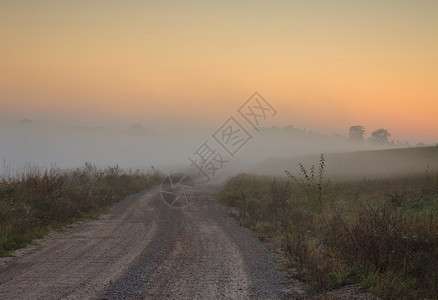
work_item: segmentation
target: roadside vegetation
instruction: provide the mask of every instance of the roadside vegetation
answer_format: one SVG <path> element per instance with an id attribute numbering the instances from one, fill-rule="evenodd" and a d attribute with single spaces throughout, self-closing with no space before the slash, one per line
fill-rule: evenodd
<path id="1" fill-rule="evenodd" d="M 273 239 L 281 241 L 282 251 L 287 259 L 287 271 L 296 278 L 307 283 L 311 294 L 351 284 L 360 284 L 360 287 L 386 299 L 438 298 L 438 173 L 427 170 L 422 174 L 381 179 L 365 179 L 357 181 L 339 180 L 331 182 L 324 177 L 325 160 L 322 154 L 318 165 L 307 168 L 300 163 L 300 174 L 292 174 L 286 171 L 289 180 L 277 180 L 272 178 L 247 174 L 240 174 L 229 179 L 222 190 L 220 197 L 221 201 L 234 208 L 230 211 L 240 224 L 251 228 L 263 239 Z"/>
<path id="2" fill-rule="evenodd" d="M 64 170 L 56 168 L 44 169 L 36 167 L 27 167 L 21 172 L 12 176 L 4 175 L 0 185 L 0 256 L 10 255 L 11 251 L 27 246 L 35 238 L 42 238 L 49 230 L 60 228 L 64 225 L 80 220 L 95 218 L 111 205 L 122 199 L 127 195 L 141 191 L 160 182 L 162 178 L 161 174 L 154 170 L 148 173 L 139 170 L 135 171 L 125 171 L 117 166 L 100 169 L 93 165 L 86 162 L 85 167 L 72 170 Z"/>

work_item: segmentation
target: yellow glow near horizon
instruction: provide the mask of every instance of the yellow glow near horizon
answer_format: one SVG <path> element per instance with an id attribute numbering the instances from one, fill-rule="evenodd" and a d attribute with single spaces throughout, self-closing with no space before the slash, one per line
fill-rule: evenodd
<path id="1" fill-rule="evenodd" d="M 322 131 L 326 129 L 336 132 L 346 131 L 350 125 L 362 124 L 370 130 L 385 126 L 399 139 L 414 138 L 437 142 L 438 136 L 438 1 L 225 1 L 219 2 L 193 1 L 3 1 L 0 5 L 0 102 L 3 114 L 30 117 L 34 114 L 48 116 L 55 115 L 76 117 L 85 116 L 102 118 L 137 119 L 177 118 L 182 121 L 219 122 L 257 89 L 280 111 L 276 121 L 281 125 L 290 124 Z"/>

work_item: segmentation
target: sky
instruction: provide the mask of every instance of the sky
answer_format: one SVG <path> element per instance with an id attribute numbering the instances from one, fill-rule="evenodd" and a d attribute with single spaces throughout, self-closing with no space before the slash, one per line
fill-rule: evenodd
<path id="1" fill-rule="evenodd" d="M 346 134 L 350 126 L 359 124 L 365 126 L 368 135 L 377 128 L 388 128 L 394 139 L 438 143 L 438 0 L 335 1 L 162 1 L 83 1 L 17 1 L 1 0 L 0 8 L 0 119 L 12 121 L 27 118 L 35 120 L 92 126 L 140 123 L 146 127 L 169 126 L 218 126 L 257 90 L 279 112 L 270 125 L 283 126 L 288 124 L 318 132 Z"/>

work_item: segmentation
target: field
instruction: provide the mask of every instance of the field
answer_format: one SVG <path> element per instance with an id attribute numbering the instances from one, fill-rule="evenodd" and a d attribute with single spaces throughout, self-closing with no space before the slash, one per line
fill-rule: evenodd
<path id="1" fill-rule="evenodd" d="M 250 228 L 262 239 L 280 241 L 283 254 L 287 259 L 284 267 L 291 276 L 307 283 L 308 291 L 312 293 L 335 289 L 345 285 L 354 284 L 386 299 L 438 298 L 438 198 L 438 172 L 425 166 L 421 173 L 418 169 L 396 173 L 387 166 L 388 173 L 378 173 L 375 178 L 355 176 L 348 180 L 346 176 L 334 176 L 330 179 L 325 172 L 331 161 L 322 155 L 310 168 L 299 163 L 297 171 L 286 173 L 287 178 L 276 179 L 272 177 L 242 173 L 228 179 L 220 196 L 221 201 L 231 207 L 230 212 L 241 224 Z M 426 161 L 424 153 L 436 153 L 429 157 L 431 164 L 437 163 L 437 147 L 431 148 L 406 149 L 361 153 L 362 160 L 357 163 L 364 166 L 371 160 L 378 161 L 380 170 L 385 170 L 385 159 L 391 166 L 395 160 L 403 161 L 404 157 L 415 156 L 417 160 Z M 343 155 L 346 162 L 359 158 L 359 153 Z M 337 163 L 342 162 L 342 154 L 335 155 Z M 412 165 L 410 161 L 405 161 L 404 166 Z M 282 163 L 283 168 L 289 164 Z"/>
<path id="2" fill-rule="evenodd" d="M 363 151 L 340 153 L 325 153 L 325 158 L 328 162 L 325 168 L 325 175 L 331 179 L 361 179 L 365 177 L 374 178 L 372 179 L 397 176 L 405 174 L 416 174 L 433 169 L 438 170 L 438 147 L 423 147 L 421 148 L 414 148 L 392 149 Z M 296 156 L 272 158 L 266 160 L 256 165 L 250 169 L 251 173 L 263 175 L 281 176 L 285 175 L 284 171 L 286 168 L 290 171 L 295 172 L 300 172 L 298 163 L 309 165 L 313 164 L 319 160 L 319 153 L 305 156 Z"/>
<path id="3" fill-rule="evenodd" d="M 162 177 L 158 172 L 147 173 L 140 171 L 125 171 L 116 166 L 100 170 L 93 165 L 87 163 L 83 168 L 72 170 L 63 170 L 55 168 L 43 169 L 36 167 L 28 167 L 19 173 L 11 175 L 5 174 L 0 185 L 0 257 L 9 255 L 13 250 L 24 247 L 30 243 L 35 238 L 41 238 L 51 229 L 56 229 L 82 219 L 90 219 L 94 218 L 104 211 L 109 206 L 122 199 L 127 195 L 141 191 L 160 182 Z"/>

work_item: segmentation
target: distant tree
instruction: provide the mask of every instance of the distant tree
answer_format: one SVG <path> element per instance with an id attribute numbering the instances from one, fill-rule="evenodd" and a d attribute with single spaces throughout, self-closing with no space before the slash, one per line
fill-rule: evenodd
<path id="1" fill-rule="evenodd" d="M 365 127 L 364 127 L 360 125 L 354 125 L 356 126 L 351 126 L 349 129 L 348 139 L 350 140 L 357 141 L 361 141 L 364 139 Z"/>
<path id="2" fill-rule="evenodd" d="M 144 129 L 143 125 L 139 123 L 134 123 L 130 125 L 130 129 L 139 130 L 140 130 Z"/>
<path id="3" fill-rule="evenodd" d="M 399 141 L 399 140 L 395 142 L 395 145 L 400 148 L 407 148 L 412 147 L 410 143 L 407 141 Z"/>
<path id="4" fill-rule="evenodd" d="M 30 126 L 34 123 L 29 119 L 22 119 L 16 122 L 21 126 Z"/>
<path id="5" fill-rule="evenodd" d="M 372 133 L 370 140 L 372 142 L 382 144 L 388 144 L 392 141 L 390 141 L 391 134 L 385 129 L 381 128 L 373 132 Z"/>

